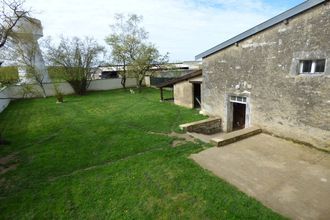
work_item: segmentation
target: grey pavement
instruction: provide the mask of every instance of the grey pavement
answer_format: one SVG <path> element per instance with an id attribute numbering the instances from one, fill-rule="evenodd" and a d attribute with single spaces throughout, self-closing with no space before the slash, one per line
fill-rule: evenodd
<path id="1" fill-rule="evenodd" d="M 266 206 L 281 214 L 286 217 L 294 219 L 330 219 L 330 154 L 285 140 L 265 134 L 261 134 L 221 147 L 213 147 L 196 154 L 191 155 L 191 158 L 204 168 L 211 171 L 216 175 L 234 185 L 244 192 L 260 201 Z"/>

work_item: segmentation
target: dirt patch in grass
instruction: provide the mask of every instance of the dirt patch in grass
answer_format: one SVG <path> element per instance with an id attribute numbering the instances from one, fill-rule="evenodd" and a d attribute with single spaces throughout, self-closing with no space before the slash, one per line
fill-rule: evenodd
<path id="1" fill-rule="evenodd" d="M 196 139 L 193 137 L 192 137 L 186 133 L 177 133 L 173 131 L 170 133 L 165 133 L 149 132 L 147 133 L 152 134 L 166 136 L 175 138 L 175 139 L 172 143 L 172 147 L 175 147 L 180 146 L 188 142 L 197 143 Z"/>
<path id="2" fill-rule="evenodd" d="M 176 147 L 182 145 L 186 143 L 186 141 L 182 140 L 174 140 L 172 143 L 172 147 Z"/>
<path id="3" fill-rule="evenodd" d="M 0 158 L 0 174 L 3 174 L 11 170 L 14 170 L 18 166 L 17 153 L 13 153 L 4 157 Z"/>

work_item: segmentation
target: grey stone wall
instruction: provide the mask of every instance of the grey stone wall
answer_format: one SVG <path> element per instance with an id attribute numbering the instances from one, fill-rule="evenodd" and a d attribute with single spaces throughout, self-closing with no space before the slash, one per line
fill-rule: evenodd
<path id="1" fill-rule="evenodd" d="M 180 126 L 181 129 L 187 132 L 192 132 L 204 134 L 214 134 L 222 131 L 222 127 L 221 120 L 220 118 L 209 118 L 207 119 L 195 122 L 185 124 L 181 125 Z"/>
<path id="2" fill-rule="evenodd" d="M 265 130 L 280 136 L 308 143 L 318 147 L 330 148 L 330 2 L 318 6 L 289 20 L 288 24 L 281 23 L 261 32 L 206 58 L 203 61 L 202 110 L 206 115 L 219 116 L 223 119 L 223 126 L 225 130 L 228 126 L 228 96 L 233 95 L 240 95 L 248 98 L 250 126 L 255 125 L 259 126 Z M 299 75 L 297 71 L 299 60 L 306 59 L 326 58 L 326 69 L 324 74 L 310 75 Z"/>

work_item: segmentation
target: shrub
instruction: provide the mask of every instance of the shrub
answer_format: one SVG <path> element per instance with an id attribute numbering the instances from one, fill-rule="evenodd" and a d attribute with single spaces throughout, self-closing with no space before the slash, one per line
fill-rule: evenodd
<path id="1" fill-rule="evenodd" d="M 19 81 L 18 68 L 14 66 L 9 66 L 7 67 L 0 67 L 0 86 L 8 85 L 11 84 L 15 83 Z"/>
<path id="2" fill-rule="evenodd" d="M 64 96 L 61 90 L 60 89 L 58 84 L 54 83 L 54 88 L 55 96 L 57 100 L 57 103 L 62 103 L 64 102 L 63 97 L 64 99 Z"/>

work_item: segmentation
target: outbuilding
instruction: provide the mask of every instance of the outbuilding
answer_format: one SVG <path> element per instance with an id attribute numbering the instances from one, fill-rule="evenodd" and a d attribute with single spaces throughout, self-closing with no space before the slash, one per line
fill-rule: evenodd
<path id="1" fill-rule="evenodd" d="M 202 70 L 195 70 L 183 76 L 158 85 L 158 87 L 160 90 L 160 95 L 161 101 L 168 100 L 174 100 L 175 105 L 178 105 L 190 108 L 200 108 L 201 106 L 201 94 L 202 74 Z M 172 96 L 174 97 L 168 98 L 164 98 L 164 92 L 163 90 L 167 88 L 169 88 L 173 91 Z"/>

